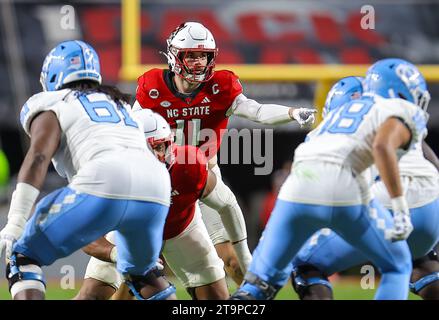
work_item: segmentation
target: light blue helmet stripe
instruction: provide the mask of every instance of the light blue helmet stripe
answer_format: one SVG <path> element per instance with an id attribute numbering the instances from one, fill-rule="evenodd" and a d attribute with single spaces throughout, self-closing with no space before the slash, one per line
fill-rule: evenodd
<path id="1" fill-rule="evenodd" d="M 94 70 L 94 69 L 93 58 L 94 60 L 93 54 L 90 49 L 86 44 L 81 41 L 75 41 L 81 48 L 83 58 L 86 71 L 87 70 Z"/>

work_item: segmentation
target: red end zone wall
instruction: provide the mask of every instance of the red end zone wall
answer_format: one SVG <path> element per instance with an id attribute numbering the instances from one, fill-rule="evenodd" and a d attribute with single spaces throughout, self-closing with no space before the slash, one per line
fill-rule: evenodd
<path id="1" fill-rule="evenodd" d="M 341 16 L 338 11 L 329 9 L 323 10 L 318 7 L 308 9 L 305 15 L 294 12 L 281 12 L 277 11 L 267 12 L 265 7 L 248 11 L 228 9 L 228 16 L 224 19 L 224 10 L 214 6 L 188 9 L 184 7 L 177 9 L 172 6 L 157 6 L 142 7 L 141 31 L 142 39 L 141 61 L 145 64 L 165 63 L 165 59 L 157 52 L 166 49 L 165 40 L 173 29 L 183 21 L 198 21 L 206 25 L 214 35 L 220 50 L 217 62 L 221 64 L 237 64 L 241 63 L 282 64 L 290 63 L 305 64 L 335 63 L 352 64 L 368 64 L 375 60 L 373 50 L 387 45 L 386 37 L 375 30 L 363 30 L 360 23 L 363 16 L 359 10 L 345 10 Z M 79 16 L 84 38 L 96 47 L 101 57 L 105 79 L 116 83 L 121 62 L 120 40 L 121 36 L 121 15 L 120 6 L 108 6 L 80 7 Z"/>

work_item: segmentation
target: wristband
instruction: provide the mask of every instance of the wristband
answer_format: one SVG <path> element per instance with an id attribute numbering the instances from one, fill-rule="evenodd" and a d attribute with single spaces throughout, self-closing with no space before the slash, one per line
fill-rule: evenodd
<path id="1" fill-rule="evenodd" d="M 8 223 L 16 225 L 20 227 L 24 227 L 31 214 L 33 206 L 39 194 L 40 193 L 38 189 L 29 184 L 20 182 L 16 186 L 16 188 L 12 195 L 12 199 L 8 215 Z"/>

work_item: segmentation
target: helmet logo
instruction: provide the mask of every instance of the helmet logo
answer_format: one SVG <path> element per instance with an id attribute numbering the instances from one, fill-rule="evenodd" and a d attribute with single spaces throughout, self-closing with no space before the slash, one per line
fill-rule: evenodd
<path id="1" fill-rule="evenodd" d="M 93 62 L 93 53 L 89 48 L 85 48 L 84 50 L 84 54 L 85 58 L 86 69 L 92 70 L 94 69 Z"/>
<path id="2" fill-rule="evenodd" d="M 155 99 L 157 99 L 159 96 L 159 91 L 156 89 L 151 89 L 149 92 L 149 94 L 150 98 Z"/>
<path id="3" fill-rule="evenodd" d="M 419 72 L 411 66 L 405 64 L 401 64 L 396 67 L 396 73 L 403 81 L 409 88 L 413 86 L 415 86 L 419 85 L 420 81 L 420 76 Z"/>
<path id="4" fill-rule="evenodd" d="M 165 108 L 169 107 L 171 104 L 171 102 L 165 100 L 165 101 L 160 102 L 160 105 Z"/>

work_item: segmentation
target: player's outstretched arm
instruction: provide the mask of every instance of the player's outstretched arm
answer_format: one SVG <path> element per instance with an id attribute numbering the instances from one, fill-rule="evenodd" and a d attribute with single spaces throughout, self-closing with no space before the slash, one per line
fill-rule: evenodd
<path id="1" fill-rule="evenodd" d="M 261 104 L 254 100 L 248 98 L 243 94 L 239 94 L 235 99 L 231 107 L 228 112 L 228 116 L 232 114 L 257 122 L 270 125 L 276 125 L 286 123 L 295 120 L 302 126 L 306 126 L 312 124 L 315 120 L 315 116 L 316 110 L 307 108 L 295 108 L 274 104 Z"/>
<path id="2" fill-rule="evenodd" d="M 411 140 L 411 132 L 401 120 L 394 118 L 390 118 L 383 123 L 378 130 L 373 143 L 373 155 L 375 164 L 391 198 L 392 207 L 394 214 L 394 228 L 388 237 L 394 241 L 407 239 L 413 229 L 410 219 L 408 204 L 404 196 L 399 172 L 397 155 L 396 150 L 408 146 Z"/>
<path id="3" fill-rule="evenodd" d="M 202 194 L 201 201 L 218 212 L 231 241 L 237 256 L 239 264 L 243 274 L 245 274 L 251 262 L 252 257 L 247 242 L 247 234 L 245 222 L 241 208 L 240 208 L 235 196 L 228 186 L 227 187 L 221 179 L 217 179 L 215 174 L 209 169 L 207 182 Z"/>
<path id="4" fill-rule="evenodd" d="M 13 194 L 9 211 L 7 224 L 0 233 L 0 256 L 5 249 L 7 259 L 11 255 L 12 247 L 15 241 L 22 235 L 25 225 L 31 214 L 33 206 L 38 196 L 46 176 L 49 164 L 58 147 L 61 134 L 61 130 L 56 116 L 52 111 L 47 111 L 41 113 L 34 118 L 30 128 L 30 133 L 31 137 L 30 146 L 21 167 L 18 176 L 17 185 Z"/>

